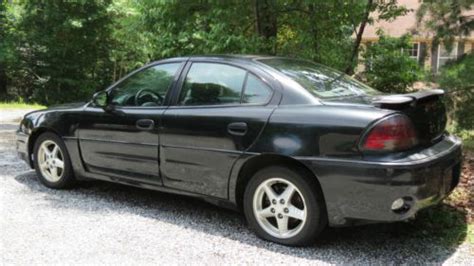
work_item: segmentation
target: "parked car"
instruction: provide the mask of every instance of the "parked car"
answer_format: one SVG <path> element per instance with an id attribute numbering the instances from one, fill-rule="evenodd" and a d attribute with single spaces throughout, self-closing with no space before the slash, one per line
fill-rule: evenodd
<path id="1" fill-rule="evenodd" d="M 149 189 L 193 196 L 223 206 L 243 211 L 250 227 L 262 238 L 286 245 L 309 245 L 327 225 L 336 227 L 368 223 L 402 221 L 413 217 L 421 209 L 439 202 L 457 185 L 460 176 L 461 144 L 460 139 L 445 133 L 446 116 L 442 90 L 427 90 L 401 95 L 385 95 L 333 69 L 307 61 L 280 57 L 238 56 L 197 56 L 167 59 L 152 63 L 131 73 L 108 88 L 95 94 L 90 102 L 64 105 L 29 113 L 23 119 L 17 134 L 17 149 L 20 157 L 36 170 L 39 180 L 47 187 L 60 189 L 69 188 L 81 179 L 99 179 Z"/>

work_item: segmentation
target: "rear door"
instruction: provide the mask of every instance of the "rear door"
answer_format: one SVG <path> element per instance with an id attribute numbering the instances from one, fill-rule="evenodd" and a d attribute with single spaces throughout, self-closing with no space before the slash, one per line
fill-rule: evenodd
<path id="1" fill-rule="evenodd" d="M 162 127 L 160 132 L 161 146 L 160 167 L 164 185 L 168 187 L 221 198 L 227 198 L 227 187 L 229 175 L 234 162 L 242 153 L 252 145 L 265 125 L 275 106 L 270 104 L 274 91 L 269 84 L 267 79 L 240 66 L 211 61 L 190 61 L 187 66 L 180 82 L 182 88 L 176 94 L 175 103 L 164 112 L 162 119 Z"/>

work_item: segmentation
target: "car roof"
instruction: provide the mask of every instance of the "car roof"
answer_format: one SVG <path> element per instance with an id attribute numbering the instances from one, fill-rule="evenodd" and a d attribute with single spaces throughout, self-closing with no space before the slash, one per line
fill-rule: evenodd
<path id="1" fill-rule="evenodd" d="M 189 58 L 214 58 L 219 59 L 217 58 L 226 59 L 231 59 L 250 60 L 260 59 L 263 58 L 275 57 L 277 56 L 259 55 L 237 54 L 214 54 L 216 55 L 210 54 L 212 55 L 197 55 L 189 56 Z"/>
<path id="2" fill-rule="evenodd" d="M 228 61 L 228 60 L 249 61 L 255 61 L 261 59 L 280 58 L 286 58 L 284 57 L 275 56 L 263 55 L 257 55 L 235 54 L 210 54 L 208 55 L 195 55 L 178 57 L 164 58 L 164 59 L 153 62 L 154 63 L 164 61 L 184 60 L 195 59 L 220 59 Z"/>

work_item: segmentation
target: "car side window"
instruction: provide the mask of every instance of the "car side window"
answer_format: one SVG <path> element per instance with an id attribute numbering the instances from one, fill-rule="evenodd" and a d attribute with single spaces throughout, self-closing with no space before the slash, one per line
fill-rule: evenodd
<path id="1" fill-rule="evenodd" d="M 178 105 L 186 105 L 190 106 L 201 105 L 212 105 L 235 104 L 240 104 L 242 89 L 244 84 L 247 71 L 239 68 L 223 64 L 213 63 L 193 63 L 188 73 L 182 88 L 178 102 Z"/>
<path id="2" fill-rule="evenodd" d="M 150 67 L 132 75 L 123 81 L 111 91 L 110 99 L 111 98 L 110 102 L 117 106 L 161 106 L 172 83 L 175 75 L 181 63 L 167 63 Z"/>
<path id="3" fill-rule="evenodd" d="M 254 75 L 249 73 L 247 79 L 244 91 L 244 94 L 242 98 L 242 103 L 259 104 L 266 103 L 269 99 L 273 91 L 262 81 Z"/>

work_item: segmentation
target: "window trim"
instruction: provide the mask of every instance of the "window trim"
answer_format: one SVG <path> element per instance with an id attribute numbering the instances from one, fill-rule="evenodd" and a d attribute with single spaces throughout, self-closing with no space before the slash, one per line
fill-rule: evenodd
<path id="1" fill-rule="evenodd" d="M 421 42 L 410 42 L 411 48 L 407 49 L 406 48 L 407 52 L 408 52 L 409 49 L 409 51 L 416 50 L 412 48 L 416 44 L 417 46 L 417 50 L 416 48 L 417 55 L 416 57 L 411 55 L 408 53 L 407 53 L 406 54 L 412 59 L 417 60 L 415 61 L 419 62 L 420 56 L 420 47 Z M 403 48 L 401 48 L 402 53 L 405 53 L 405 51 L 405 49 Z"/>
<path id="2" fill-rule="evenodd" d="M 441 47 L 442 43 L 438 44 L 437 55 L 436 69 L 436 73 L 439 73 L 440 68 L 440 64 L 439 64 L 441 56 Z M 452 58 L 451 56 L 449 57 L 443 56 L 442 59 L 456 59 L 458 56 L 458 42 L 455 42 L 454 45 L 453 50 L 450 52 L 454 52 L 454 54 Z"/>
<path id="3" fill-rule="evenodd" d="M 420 42 L 414 42 L 410 44 L 415 45 L 415 43 L 417 47 L 416 51 L 417 53 L 416 57 L 411 56 L 412 55 L 408 55 L 411 57 L 410 58 L 414 59 L 416 58 L 416 61 L 419 62 L 420 56 Z M 410 50 L 413 50 L 413 46 Z"/>
<path id="4" fill-rule="evenodd" d="M 263 79 L 257 74 L 249 69 L 233 63 L 231 62 L 224 62 L 212 60 L 200 60 L 191 60 L 187 61 L 186 65 L 182 71 L 177 86 L 175 90 L 174 96 L 169 105 L 168 108 L 177 109 L 185 109 L 208 108 L 236 107 L 262 106 L 268 105 L 271 101 L 275 94 L 275 90 L 270 84 L 270 83 Z M 242 103 L 242 98 L 239 104 L 231 103 L 232 104 L 209 105 L 178 105 L 179 98 L 187 76 L 191 68 L 194 63 L 206 63 L 227 65 L 233 67 L 239 68 L 247 72 L 245 77 L 243 86 L 247 85 L 246 84 L 247 78 L 248 73 L 252 74 L 259 79 L 271 89 L 271 94 L 268 98 L 267 102 L 263 103 Z M 244 91 L 242 89 L 241 99 Z"/>

